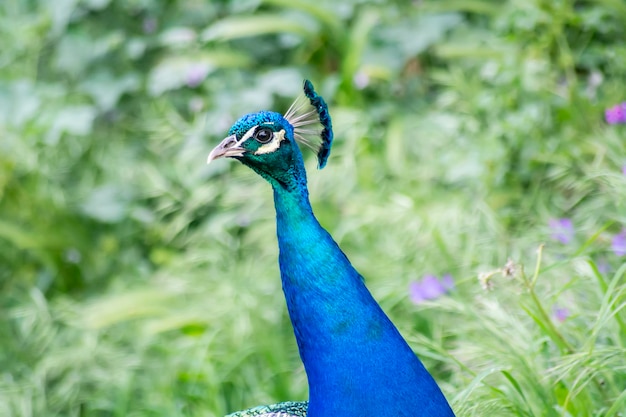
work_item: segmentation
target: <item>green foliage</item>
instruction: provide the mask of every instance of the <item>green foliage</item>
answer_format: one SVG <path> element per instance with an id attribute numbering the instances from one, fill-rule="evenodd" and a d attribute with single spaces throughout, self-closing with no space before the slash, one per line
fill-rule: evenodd
<path id="1" fill-rule="evenodd" d="M 626 98 L 626 7 L 622 1 L 524 0 L 430 0 L 419 2 L 276 0 L 221 1 L 5 0 L 0 3 L 0 389 L 0 416 L 217 416 L 254 405 L 306 398 L 306 385 L 280 289 L 271 192 L 259 178 L 234 163 L 204 164 L 206 156 L 240 114 L 262 109 L 285 110 L 309 77 L 331 105 L 336 140 L 327 168 L 316 173 L 314 155 L 306 151 L 313 205 L 317 214 L 367 280 L 369 287 L 437 378 L 459 416 L 620 416 L 626 409 L 626 311 L 625 258 L 611 251 L 611 240 L 626 224 L 625 129 L 603 124 L 602 110 Z M 407 284 L 426 273 L 453 274 L 457 287 L 450 295 L 415 307 L 408 299 Z M 571 217 L 574 235 L 565 245 L 550 238 L 549 219 Z M 552 311 L 566 306 L 570 314 L 561 322 Z"/>

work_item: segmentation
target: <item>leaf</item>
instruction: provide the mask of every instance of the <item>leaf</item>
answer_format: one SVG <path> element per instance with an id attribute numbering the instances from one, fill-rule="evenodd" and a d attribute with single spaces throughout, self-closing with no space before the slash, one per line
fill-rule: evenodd
<path id="1" fill-rule="evenodd" d="M 92 97 L 98 107 L 102 111 L 108 111 L 115 107 L 122 95 L 125 93 L 138 90 L 140 82 L 139 76 L 133 73 L 127 74 L 120 78 L 114 78 L 110 72 L 106 71 L 101 71 L 84 81 L 80 86 L 85 91 Z"/>
<path id="2" fill-rule="evenodd" d="M 207 75 L 219 68 L 238 67 L 244 67 L 248 66 L 250 62 L 250 58 L 240 53 L 222 50 L 218 50 L 193 56 L 173 56 L 165 58 L 156 65 L 150 73 L 148 77 L 148 90 L 152 96 L 156 96 L 168 91 L 177 89 L 185 86 L 194 87 L 201 83 Z"/>
<path id="3" fill-rule="evenodd" d="M 328 4 L 321 4 L 315 1 L 297 0 L 264 0 L 263 3 L 302 11 L 313 17 L 320 22 L 332 30 L 333 34 L 340 35 L 342 32 L 342 21 L 338 16 L 337 9 L 341 8 L 338 4 L 335 9 L 331 9 Z"/>
<path id="4" fill-rule="evenodd" d="M 164 46 L 181 46 L 192 43 L 196 40 L 197 36 L 196 32 L 192 29 L 185 27 L 174 27 L 176 28 L 171 28 L 163 32 L 160 36 L 160 43 Z"/>
<path id="5" fill-rule="evenodd" d="M 462 16 L 458 13 L 447 13 L 443 14 L 436 14 L 424 15 L 417 19 L 406 19 L 391 26 L 387 26 L 377 30 L 378 38 L 388 45 L 394 45 L 400 52 L 405 59 L 412 57 L 422 52 L 432 45 L 439 41 L 445 34 L 449 30 L 462 22 Z"/>
<path id="6" fill-rule="evenodd" d="M 64 35 L 56 49 L 56 54 L 54 58 L 54 64 L 55 68 L 69 75 L 76 77 L 85 72 L 89 65 L 98 59 L 105 59 L 106 56 L 117 48 L 126 40 L 125 35 L 121 30 L 113 30 L 100 37 L 92 37 L 89 33 L 77 32 L 69 32 Z"/>
<path id="7" fill-rule="evenodd" d="M 60 42 L 56 50 L 56 54 L 54 63 L 56 68 L 61 71 L 73 75 L 77 75 L 85 71 L 93 57 L 93 44 L 91 40 L 84 36 L 77 34 L 66 34 Z"/>
<path id="8" fill-rule="evenodd" d="M 8 241 L 17 248 L 24 249 L 40 248 L 53 245 L 53 242 L 49 239 L 42 239 L 42 237 L 14 223 L 4 221 L 0 220 L 0 238 Z"/>
<path id="9" fill-rule="evenodd" d="M 306 37 L 312 36 L 317 30 L 304 23 L 303 19 L 295 19 L 291 16 L 285 16 L 277 14 L 260 14 L 253 16 L 240 16 L 230 17 L 220 20 L 208 28 L 202 33 L 201 38 L 204 41 L 222 41 L 271 34 L 278 34 L 289 33 Z"/>
<path id="10" fill-rule="evenodd" d="M 613 404 L 610 409 L 606 412 L 605 417 L 619 416 L 621 415 L 621 411 L 619 410 L 623 410 L 626 409 L 626 390 L 624 390 L 615 400 Z"/>
<path id="11" fill-rule="evenodd" d="M 523 403 L 526 407 L 527 411 L 527 415 L 532 416 L 532 410 L 525 395 L 523 390 L 518 382 L 512 374 L 506 370 L 502 370 L 501 372 L 504 376 L 511 384 L 522 400 Z"/>
<path id="12" fill-rule="evenodd" d="M 275 94 L 285 97 L 294 98 L 301 92 L 302 84 L 304 78 L 298 70 L 291 68 L 279 68 L 269 71 L 261 76 L 258 83 L 259 89 L 263 89 L 264 93 Z"/>
<path id="13" fill-rule="evenodd" d="M 48 12 L 52 21 L 52 34 L 59 35 L 64 31 L 70 21 L 72 12 L 73 12 L 79 0 L 60 0 L 52 2 L 41 2 L 42 5 Z"/>
<path id="14" fill-rule="evenodd" d="M 102 10 L 106 8 L 111 2 L 111 0 L 82 0 L 82 4 L 83 4 L 92 10 Z"/>
<path id="15" fill-rule="evenodd" d="M 23 126 L 27 122 L 36 116 L 41 104 L 41 100 L 31 81 L 25 79 L 15 81 L 11 84 L 6 86 L 0 86 L 0 122 L 19 127 Z"/>
<path id="16" fill-rule="evenodd" d="M 94 120 L 97 114 L 95 108 L 91 106 L 84 105 L 82 106 L 69 106 L 62 109 L 56 116 L 50 129 L 45 136 L 45 141 L 50 145 L 56 145 L 63 133 L 67 133 L 82 136 L 91 133 Z"/>
<path id="17" fill-rule="evenodd" d="M 107 223 L 113 223 L 118 222 L 126 216 L 128 209 L 128 205 L 130 198 L 130 193 L 114 185 L 105 185 L 94 189 L 81 206 L 82 212 L 88 216 L 99 221 Z"/>

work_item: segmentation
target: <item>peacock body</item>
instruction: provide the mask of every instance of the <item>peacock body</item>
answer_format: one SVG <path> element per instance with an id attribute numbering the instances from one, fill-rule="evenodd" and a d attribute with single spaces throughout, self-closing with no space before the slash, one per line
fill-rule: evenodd
<path id="1" fill-rule="evenodd" d="M 311 134 L 322 140 L 318 147 L 318 166 L 323 169 L 328 158 L 333 137 L 331 121 L 325 101 L 315 91 L 309 81 L 304 83 L 306 102 L 293 105 L 284 116 L 276 112 L 264 111 L 243 116 L 231 128 L 228 136 L 210 154 L 208 160 L 226 157 L 237 159 L 267 180 L 272 186 L 275 206 L 281 280 L 291 321 L 309 383 L 309 402 L 292 402 L 256 408 L 232 414 L 233 417 L 261 416 L 266 417 L 286 417 L 307 415 L 311 417 L 388 417 L 407 416 L 450 417 L 454 415 L 439 387 L 364 285 L 363 279 L 329 234 L 318 222 L 313 213 L 309 200 L 304 162 L 297 141 L 312 146 Z M 313 124 L 321 125 L 321 130 L 311 130 Z"/>

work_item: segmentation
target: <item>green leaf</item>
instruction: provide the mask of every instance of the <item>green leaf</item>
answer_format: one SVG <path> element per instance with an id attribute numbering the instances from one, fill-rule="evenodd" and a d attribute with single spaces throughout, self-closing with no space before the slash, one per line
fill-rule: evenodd
<path id="1" fill-rule="evenodd" d="M 277 14 L 259 14 L 252 16 L 243 16 L 228 17 L 217 22 L 208 28 L 202 33 L 201 38 L 204 41 L 221 41 L 272 34 L 295 34 L 307 38 L 313 35 L 317 29 L 312 27 L 301 19 Z"/>
<path id="2" fill-rule="evenodd" d="M 107 111 L 113 109 L 117 104 L 122 95 L 129 92 L 135 91 L 139 88 L 140 82 L 139 75 L 132 73 L 127 74 L 119 78 L 114 78 L 110 72 L 106 71 L 101 71 L 90 77 L 79 86 L 90 95 L 98 107 L 102 111 Z"/>
<path id="3" fill-rule="evenodd" d="M 96 109 L 91 106 L 84 105 L 80 106 L 69 106 L 62 109 L 58 112 L 54 120 L 50 129 L 45 136 L 46 143 L 53 145 L 57 144 L 62 134 L 66 133 L 81 136 L 91 133 L 94 120 L 97 114 Z"/>
<path id="4" fill-rule="evenodd" d="M 193 43 L 197 38 L 197 34 L 193 29 L 186 27 L 174 27 L 176 28 L 171 28 L 163 32 L 159 37 L 161 45 L 166 46 L 170 46 L 179 47 L 187 45 Z"/>
<path id="5" fill-rule="evenodd" d="M 81 205 L 82 212 L 88 216 L 99 221 L 107 223 L 114 223 L 119 221 L 126 217 L 128 209 L 128 205 L 130 198 L 130 193 L 115 185 L 104 185 L 97 188 L 93 189 L 88 197 Z"/>
<path id="6" fill-rule="evenodd" d="M 177 89 L 186 86 L 195 87 L 208 75 L 219 68 L 244 67 L 250 65 L 250 58 L 243 54 L 234 51 L 222 50 L 214 50 L 216 51 L 202 53 L 192 56 L 170 56 L 162 60 L 153 68 L 148 77 L 148 90 L 152 96 L 156 96 L 164 92 Z"/>
<path id="7" fill-rule="evenodd" d="M 443 38 L 448 31 L 462 22 L 462 16 L 458 13 L 446 13 L 444 14 L 428 14 L 421 16 L 417 19 L 405 19 L 393 25 L 385 26 L 376 31 L 377 38 L 388 45 L 393 45 L 395 49 L 399 50 L 401 55 L 405 60 L 422 52 Z"/>

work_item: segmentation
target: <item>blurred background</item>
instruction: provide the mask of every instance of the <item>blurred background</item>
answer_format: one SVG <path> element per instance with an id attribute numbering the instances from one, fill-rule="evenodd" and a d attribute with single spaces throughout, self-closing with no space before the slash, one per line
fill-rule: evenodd
<path id="1" fill-rule="evenodd" d="M 368 286 L 440 383 L 459 416 L 618 416 L 626 410 L 625 344 L 626 166 L 626 3 L 621 0 L 425 0 L 421 1 L 229 0 L 2 0 L 0 8 L 0 416 L 23 417 L 66 416 L 218 416 L 254 405 L 307 398 L 307 388 L 280 286 L 272 197 L 268 184 L 233 160 L 205 165 L 206 157 L 241 114 L 266 109 L 284 112 L 309 77 L 329 103 L 336 138 L 327 168 L 315 170 L 315 154 L 305 149 L 313 209 L 367 281 Z"/>

